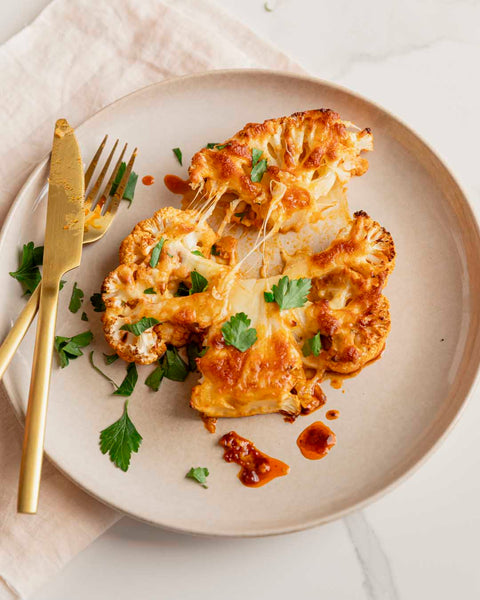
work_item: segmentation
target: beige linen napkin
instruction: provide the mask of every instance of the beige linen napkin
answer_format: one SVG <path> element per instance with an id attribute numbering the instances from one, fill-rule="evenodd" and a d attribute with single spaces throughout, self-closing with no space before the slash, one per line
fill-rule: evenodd
<path id="1" fill-rule="evenodd" d="M 0 121 L 2 125 L 0 152 L 0 225 L 28 173 L 50 149 L 52 123 L 63 115 L 75 126 L 112 101 L 138 88 L 167 77 L 220 68 L 257 67 L 299 71 L 298 66 L 206 0 L 54 0 L 34 22 L 0 48 L 0 71 L 2 75 L 0 94 Z M 22 433 L 4 391 L 0 386 L 0 600 L 29 596 L 75 555 L 117 520 L 120 515 L 91 498 L 68 481 L 46 461 L 44 468 L 39 512 L 36 516 L 16 515 L 16 493 Z"/>

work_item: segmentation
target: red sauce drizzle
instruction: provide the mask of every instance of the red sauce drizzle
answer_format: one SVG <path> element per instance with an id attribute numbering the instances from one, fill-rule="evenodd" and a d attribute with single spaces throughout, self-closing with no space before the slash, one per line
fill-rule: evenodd
<path id="1" fill-rule="evenodd" d="M 224 447 L 224 460 L 227 462 L 234 462 L 241 467 L 238 476 L 243 485 L 250 487 L 260 487 L 277 477 L 286 475 L 289 471 L 289 466 L 282 462 L 265 454 L 257 449 L 252 442 L 240 436 L 236 432 L 232 431 L 225 435 L 220 439 L 219 444 Z"/>
<path id="2" fill-rule="evenodd" d="M 169 191 L 175 194 L 180 194 L 184 195 L 191 190 L 188 180 L 184 180 L 177 176 L 172 174 L 167 174 L 164 178 L 164 183 Z"/>
<path id="3" fill-rule="evenodd" d="M 340 414 L 338 410 L 328 410 L 326 414 L 326 418 L 329 420 L 334 420 L 338 418 Z"/>
<path id="4" fill-rule="evenodd" d="M 303 456 L 308 459 L 313 460 L 317 460 L 322 458 L 327 455 L 330 450 L 336 443 L 336 436 L 326 425 L 319 421 L 317 421 L 308 426 L 300 435 L 297 440 L 297 444 Z"/>
<path id="5" fill-rule="evenodd" d="M 148 186 L 152 185 L 155 181 L 155 179 L 154 177 L 150 175 L 147 175 L 142 178 L 142 183 L 147 186 Z"/>

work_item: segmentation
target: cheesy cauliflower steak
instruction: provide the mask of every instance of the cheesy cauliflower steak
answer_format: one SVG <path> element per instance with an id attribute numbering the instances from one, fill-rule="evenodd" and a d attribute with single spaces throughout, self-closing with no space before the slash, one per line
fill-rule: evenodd
<path id="1" fill-rule="evenodd" d="M 106 310 L 102 318 L 106 339 L 119 356 L 130 363 L 151 364 L 159 360 L 170 346 L 181 347 L 194 340 L 204 346 L 196 362 L 201 377 L 192 392 L 190 405 L 206 417 L 234 417 L 279 412 L 291 418 L 318 408 L 326 400 L 319 384 L 331 373 L 353 374 L 382 353 L 390 327 L 389 304 L 382 291 L 394 266 L 395 252 L 391 235 L 363 211 L 347 216 L 347 224 L 324 250 L 314 253 L 306 246 L 290 254 L 284 251 L 281 273 L 260 277 L 249 277 L 239 268 L 246 257 L 237 257 L 236 239 L 208 223 L 214 204 L 232 202 L 246 214 L 241 225 L 259 231 L 261 238 L 281 229 L 297 230 L 301 241 L 301 225 L 307 222 L 321 222 L 323 209 L 331 203 L 344 202 L 348 178 L 366 172 L 367 164 L 360 151 L 372 149 L 372 136 L 369 130 L 359 131 L 330 110 L 318 110 L 249 125 L 218 148 L 205 148 L 193 157 L 190 172 L 191 187 L 200 193 L 193 209 L 162 208 L 151 218 L 138 223 L 120 247 L 120 265 L 106 277 L 102 288 Z M 228 220 L 238 219 L 227 205 L 224 212 Z M 251 175 L 261 159 L 263 175 Z M 135 328 L 137 323 L 147 323 L 147 327 Z M 234 326 L 238 341 L 231 339 Z M 260 243 L 249 251 L 258 251 Z"/>

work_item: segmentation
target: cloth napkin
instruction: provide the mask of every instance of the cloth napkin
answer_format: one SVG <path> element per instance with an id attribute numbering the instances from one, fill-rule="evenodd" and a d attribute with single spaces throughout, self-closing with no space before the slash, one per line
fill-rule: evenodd
<path id="1" fill-rule="evenodd" d="M 0 48 L 0 71 L 2 75 L 0 94 L 0 114 L 2 126 L 2 139 L 0 147 L 0 225 L 24 181 L 34 167 L 50 149 L 52 124 L 63 115 L 75 126 L 112 101 L 136 89 L 168 77 L 221 68 L 257 67 L 293 71 L 301 70 L 297 65 L 207 0 L 54 0 L 36 20 Z M 94 500 L 65 478 L 46 460 L 44 466 L 39 512 L 36 516 L 16 515 L 16 496 L 22 437 L 22 429 L 13 413 L 4 389 L 0 386 L 0 600 L 29 596 L 57 572 L 73 557 L 122 516 L 118 513 Z"/>

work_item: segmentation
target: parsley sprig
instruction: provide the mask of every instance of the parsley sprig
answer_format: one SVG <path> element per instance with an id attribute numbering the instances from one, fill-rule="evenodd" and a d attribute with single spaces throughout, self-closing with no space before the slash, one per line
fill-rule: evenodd
<path id="1" fill-rule="evenodd" d="M 152 251 L 152 253 L 150 261 L 150 267 L 155 268 L 158 264 L 162 249 L 165 242 L 165 238 L 161 237 L 159 241 L 155 246 Z"/>
<path id="2" fill-rule="evenodd" d="M 64 368 L 69 365 L 69 361 L 77 358 L 83 355 L 81 348 L 88 346 L 93 339 L 93 335 L 91 331 L 86 331 L 71 337 L 55 336 L 54 346 L 59 358 L 61 367 Z"/>
<path id="3" fill-rule="evenodd" d="M 132 453 L 138 451 L 142 441 L 142 437 L 129 417 L 128 412 L 128 400 L 125 400 L 123 413 L 119 420 L 100 432 L 100 447 L 102 454 L 108 453 L 112 462 L 123 471 L 127 471 L 129 467 Z"/>
<path id="4" fill-rule="evenodd" d="M 29 242 L 23 246 L 22 254 L 18 270 L 9 273 L 11 277 L 17 279 L 22 285 L 25 294 L 32 294 L 42 279 L 38 266 L 43 264 L 43 246 L 35 247 L 34 242 Z"/>
<path id="5" fill-rule="evenodd" d="M 75 313 L 79 310 L 83 301 L 84 296 L 84 292 L 77 286 L 77 282 L 74 282 L 74 285 L 72 291 L 69 307 L 70 312 Z"/>
<path id="6" fill-rule="evenodd" d="M 134 323 L 128 324 L 123 325 L 120 330 L 128 331 L 136 336 L 140 335 L 145 331 L 150 328 L 159 323 L 158 319 L 147 317 L 142 317 L 140 320 Z"/>
<path id="7" fill-rule="evenodd" d="M 311 338 L 307 339 L 304 343 L 302 350 L 303 355 L 306 357 L 310 356 L 312 354 L 316 357 L 318 357 L 322 348 L 322 344 L 321 342 L 320 331 Z"/>
<path id="8" fill-rule="evenodd" d="M 208 468 L 202 467 L 195 467 L 197 468 L 192 467 L 188 472 L 185 477 L 192 479 L 201 485 L 203 488 L 208 489 L 206 483 L 209 472 Z"/>
<path id="9" fill-rule="evenodd" d="M 307 278 L 301 278 L 293 280 L 290 280 L 288 276 L 284 276 L 278 281 L 278 285 L 272 285 L 272 292 L 264 292 L 264 298 L 266 302 L 276 302 L 281 310 L 286 310 L 301 307 L 307 302 L 307 297 L 311 288 L 311 279 Z"/>
<path id="10" fill-rule="evenodd" d="M 95 293 L 90 297 L 90 301 L 95 312 L 104 312 L 106 309 L 106 307 L 102 297 L 102 293 Z"/>
<path id="11" fill-rule="evenodd" d="M 112 394 L 122 396 L 128 397 L 132 394 L 138 379 L 138 374 L 136 364 L 132 362 L 127 364 L 126 374 L 124 379 L 118 388 Z"/>
<path id="12" fill-rule="evenodd" d="M 240 351 L 244 352 L 256 342 L 257 338 L 257 331 L 253 328 L 249 328 L 251 321 L 245 313 L 241 312 L 231 317 L 230 320 L 223 324 L 221 328 L 222 334 L 226 344 L 233 346 Z"/>

